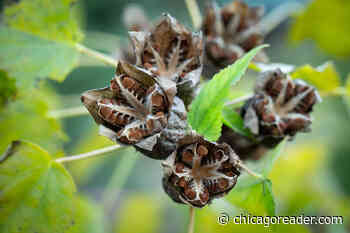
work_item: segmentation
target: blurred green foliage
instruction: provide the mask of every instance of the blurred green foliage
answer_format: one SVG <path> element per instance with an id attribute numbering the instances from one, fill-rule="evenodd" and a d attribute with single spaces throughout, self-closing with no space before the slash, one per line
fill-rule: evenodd
<path id="1" fill-rule="evenodd" d="M 290 40 L 296 42 L 306 39 L 313 39 L 318 44 L 320 48 L 333 55 L 345 57 L 350 55 L 350 28 L 348 24 L 350 20 L 350 1 L 344 0 L 313 0 L 306 8 L 304 11 L 296 16 L 296 20 L 290 31 Z"/>
<path id="2" fill-rule="evenodd" d="M 8 102 L 14 100 L 15 97 L 17 92 L 16 83 L 16 81 L 8 76 L 7 72 L 3 70 L 0 70 L 0 113 L 5 106 Z"/>

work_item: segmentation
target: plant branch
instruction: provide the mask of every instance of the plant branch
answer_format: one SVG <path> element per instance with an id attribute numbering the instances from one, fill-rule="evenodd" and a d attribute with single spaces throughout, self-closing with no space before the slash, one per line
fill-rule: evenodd
<path id="1" fill-rule="evenodd" d="M 232 100 L 225 103 L 224 106 L 233 105 L 247 100 L 253 97 L 254 94 L 252 93 L 250 94 L 248 94 L 244 96 L 242 96 Z"/>
<path id="2" fill-rule="evenodd" d="M 252 30 L 260 30 L 264 36 L 268 34 L 291 15 L 297 12 L 303 8 L 303 5 L 299 3 L 295 2 L 289 2 L 282 4 L 274 9 L 272 12 L 262 18 L 262 19 L 258 24 L 254 26 Z"/>
<path id="3" fill-rule="evenodd" d="M 190 208 L 189 211 L 190 211 L 189 218 L 190 216 L 188 228 L 188 233 L 194 233 L 195 216 L 195 208 L 192 206 L 188 207 Z"/>
<path id="4" fill-rule="evenodd" d="M 81 106 L 79 107 L 74 107 L 65 109 L 57 110 L 53 110 L 48 112 L 48 116 L 54 118 L 58 119 L 70 117 L 74 117 L 88 114 L 88 112 L 85 107 Z"/>
<path id="5" fill-rule="evenodd" d="M 199 7 L 196 1 L 197 0 L 185 0 L 186 5 L 192 20 L 193 25 L 195 29 L 199 29 L 201 25 L 202 21 L 202 17 L 200 12 Z"/>
<path id="6" fill-rule="evenodd" d="M 112 67 L 117 67 L 118 62 L 119 61 L 109 56 L 99 52 L 86 47 L 84 45 L 80 44 L 77 43 L 75 46 L 78 51 L 83 54 L 85 54 L 90 57 L 92 57 L 106 64 L 107 65 L 114 66 Z"/>
<path id="7" fill-rule="evenodd" d="M 264 177 L 262 175 L 255 172 L 249 169 L 246 165 L 241 162 L 243 161 L 241 161 L 238 164 L 237 163 L 238 167 L 245 171 L 250 175 L 256 178 L 260 179 L 264 179 Z"/>
<path id="8" fill-rule="evenodd" d="M 56 159 L 55 161 L 59 163 L 69 162 L 72 161 L 85 159 L 98 156 L 118 149 L 122 147 L 124 147 L 120 145 L 115 145 L 107 147 L 100 149 L 99 149 L 85 153 L 74 155 L 72 156 L 68 156 Z"/>

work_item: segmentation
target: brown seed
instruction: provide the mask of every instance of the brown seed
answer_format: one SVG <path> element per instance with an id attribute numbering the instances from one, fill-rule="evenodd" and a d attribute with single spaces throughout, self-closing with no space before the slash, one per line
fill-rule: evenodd
<path id="1" fill-rule="evenodd" d="M 164 117 L 164 112 L 158 112 L 154 115 L 157 117 Z"/>
<path id="2" fill-rule="evenodd" d="M 154 106 L 158 107 L 162 106 L 163 102 L 163 96 L 159 94 L 156 94 L 152 96 L 152 101 L 153 105 L 156 105 Z"/>
<path id="3" fill-rule="evenodd" d="M 131 138 L 137 141 L 140 141 L 138 140 L 142 139 L 142 131 L 140 129 L 134 128 L 135 129 L 131 129 L 129 132 L 129 138 Z"/>
<path id="4" fill-rule="evenodd" d="M 202 202 L 205 203 L 209 200 L 209 193 L 206 189 L 202 194 L 201 192 L 199 196 Z"/>
<path id="5" fill-rule="evenodd" d="M 227 188 L 229 184 L 228 180 L 224 178 L 220 178 L 218 182 L 218 188 L 219 186 L 220 190 L 223 190 Z"/>
<path id="6" fill-rule="evenodd" d="M 178 182 L 178 185 L 183 188 L 186 188 L 187 187 L 187 183 L 184 177 L 181 177 Z"/>
<path id="7" fill-rule="evenodd" d="M 193 158 L 193 154 L 189 151 L 187 150 L 183 152 L 182 155 L 182 160 L 187 163 L 192 164 Z"/>
<path id="8" fill-rule="evenodd" d="M 177 167 L 175 169 L 177 173 L 182 173 L 184 168 L 185 167 L 183 163 L 176 163 L 175 167 Z"/>
<path id="9" fill-rule="evenodd" d="M 197 152 L 199 155 L 200 156 L 204 156 L 208 154 L 208 149 L 203 145 L 199 145 L 197 148 Z"/>
<path id="10" fill-rule="evenodd" d="M 223 156 L 223 152 L 221 150 L 217 150 L 216 152 L 215 150 L 214 156 L 216 160 L 221 160 Z"/>
<path id="11" fill-rule="evenodd" d="M 187 188 L 186 188 L 184 192 L 187 198 L 191 200 L 193 200 L 196 196 L 196 192 L 189 187 Z"/>
<path id="12" fill-rule="evenodd" d="M 124 77 L 122 81 L 123 86 L 128 89 L 132 88 L 135 84 L 135 81 L 132 79 L 128 77 Z"/>

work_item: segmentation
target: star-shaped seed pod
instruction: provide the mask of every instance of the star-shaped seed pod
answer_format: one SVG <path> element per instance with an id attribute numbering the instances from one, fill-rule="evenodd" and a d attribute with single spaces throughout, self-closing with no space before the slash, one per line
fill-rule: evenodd
<path id="1" fill-rule="evenodd" d="M 199 83 L 202 70 L 202 56 L 203 50 L 202 37 L 201 33 L 193 33 L 188 30 L 175 19 L 168 14 L 165 13 L 161 21 L 148 31 L 137 31 L 129 32 L 130 39 L 133 44 L 136 57 L 136 65 L 150 71 L 164 90 L 170 99 L 177 94 L 183 100 L 187 106 L 190 103 L 193 97 L 195 90 Z"/>
<path id="2" fill-rule="evenodd" d="M 240 174 L 238 168 L 239 158 L 227 144 L 218 144 L 207 141 L 201 137 L 192 135 L 184 137 L 180 142 L 180 145 L 177 150 L 172 153 L 162 164 L 164 173 L 163 182 L 163 187 L 166 193 L 177 203 L 188 204 L 197 207 L 203 207 L 211 202 L 215 198 L 221 197 L 228 193 L 235 185 Z"/>
<path id="3" fill-rule="evenodd" d="M 177 140 L 183 136 L 186 126 L 186 111 L 183 102 L 176 97 L 171 105 L 162 89 L 152 77 L 141 69 L 124 62 L 119 62 L 116 72 L 116 76 L 110 81 L 110 86 L 105 88 L 87 91 L 82 96 L 82 101 L 100 127 L 100 133 L 119 143 L 129 145 L 133 145 L 147 156 L 158 159 L 162 159 L 168 156 L 176 147 Z"/>
<path id="4" fill-rule="evenodd" d="M 205 75 L 209 78 L 221 69 L 233 63 L 244 54 L 257 46 L 262 44 L 264 37 L 259 27 L 257 26 L 264 13 L 264 7 L 250 7 L 242 1 L 234 1 L 221 8 L 214 2 L 208 5 L 204 19 L 202 24 L 202 28 L 205 40 L 205 52 L 204 67 Z M 254 58 L 256 61 L 267 62 L 267 57 L 264 52 L 261 52 Z"/>
<path id="5" fill-rule="evenodd" d="M 321 99 L 316 89 L 305 82 L 301 80 L 292 80 L 289 75 L 284 73 L 279 69 L 263 72 L 258 79 L 255 89 L 255 95 L 247 101 L 241 112 L 244 122 L 245 127 L 249 128 L 252 133 L 261 139 L 271 138 L 282 139 L 286 136 L 293 136 L 298 132 L 306 132 L 310 131 L 310 126 L 312 122 L 310 115 L 315 104 L 321 100 Z"/>

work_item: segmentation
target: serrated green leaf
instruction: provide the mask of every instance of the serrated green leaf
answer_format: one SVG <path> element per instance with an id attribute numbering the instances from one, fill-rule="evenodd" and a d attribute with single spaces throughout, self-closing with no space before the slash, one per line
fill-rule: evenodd
<path id="1" fill-rule="evenodd" d="M 309 65 L 305 65 L 297 68 L 291 73 L 291 77 L 294 79 L 302 79 L 313 85 L 321 92 L 329 92 L 334 90 L 340 86 L 340 78 L 332 62 L 328 62 L 316 68 L 315 68 Z"/>
<path id="2" fill-rule="evenodd" d="M 0 68 L 8 71 L 10 75 L 16 78 L 19 86 L 24 87 L 32 86 L 36 79 L 50 77 L 56 80 L 63 80 L 66 75 L 77 65 L 79 54 L 73 47 L 72 45 L 67 44 L 43 39 L 34 35 L 33 35 L 3 26 L 0 26 Z"/>
<path id="3" fill-rule="evenodd" d="M 14 99 L 17 92 L 16 83 L 16 81 L 8 76 L 7 72 L 3 70 L 0 70 L 0 112 L 8 102 Z"/>
<path id="4" fill-rule="evenodd" d="M 75 0 L 23 0 L 16 4 L 12 4 L 5 8 L 3 18 L 5 25 L 0 26 L 0 68 L 7 70 L 11 76 L 15 78 L 21 87 L 25 87 L 32 86 L 34 82 L 37 78 L 45 78 L 49 77 L 59 81 L 63 80 L 66 76 L 78 63 L 79 54 L 74 47 L 76 43 L 82 41 L 82 33 L 79 28 L 75 6 Z"/>
<path id="5" fill-rule="evenodd" d="M 291 29 L 290 34 L 290 40 L 294 42 L 298 42 L 305 39 L 313 39 L 318 45 L 321 48 L 327 52 L 339 56 L 350 56 L 350 28 L 348 22 L 350 22 L 350 2 L 342 0 L 313 0 L 301 14 L 297 15 L 294 24 Z"/>
<path id="6" fill-rule="evenodd" d="M 244 122 L 242 118 L 239 113 L 238 113 L 233 109 L 229 107 L 224 107 L 223 110 L 222 114 L 223 118 L 223 121 L 225 125 L 231 128 L 236 132 L 247 137 L 251 137 L 251 135 L 250 131 L 246 128 L 244 126 Z"/>
<path id="7" fill-rule="evenodd" d="M 52 160 L 49 154 L 38 146 L 28 142 L 20 141 L 14 141 L 0 160 L 0 206 L 1 210 L 0 221 L 0 232 L 22 233 L 27 232 L 56 233 L 65 233 L 70 232 L 74 224 L 74 205 L 73 194 L 75 191 L 75 185 L 69 174 L 62 165 Z"/>
<path id="8" fill-rule="evenodd" d="M 220 71 L 203 87 L 198 95 L 191 105 L 191 109 L 188 115 L 188 121 L 194 130 L 209 140 L 214 141 L 219 138 L 223 121 L 222 114 L 222 109 L 223 109 L 225 100 L 229 94 L 231 85 L 233 85 L 237 83 L 245 72 L 252 58 L 263 48 L 268 45 L 263 45 L 254 49 L 233 64 Z"/>

